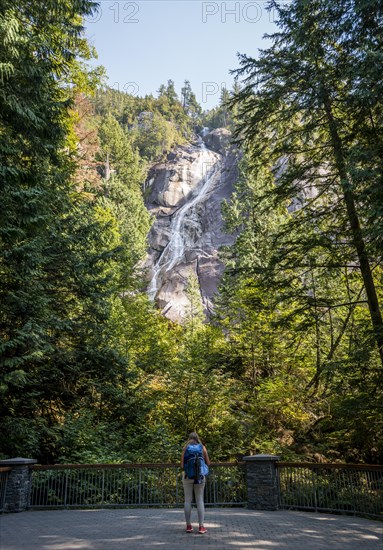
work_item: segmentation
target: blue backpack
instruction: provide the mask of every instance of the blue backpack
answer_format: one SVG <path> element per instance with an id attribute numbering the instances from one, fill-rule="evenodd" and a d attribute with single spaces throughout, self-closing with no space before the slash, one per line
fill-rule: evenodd
<path id="1" fill-rule="evenodd" d="M 203 476 L 208 475 L 209 469 L 204 459 L 203 454 L 203 449 L 202 444 L 190 444 L 186 449 L 184 455 L 184 469 L 186 477 L 190 479 L 194 479 L 195 482 L 199 482 Z"/>

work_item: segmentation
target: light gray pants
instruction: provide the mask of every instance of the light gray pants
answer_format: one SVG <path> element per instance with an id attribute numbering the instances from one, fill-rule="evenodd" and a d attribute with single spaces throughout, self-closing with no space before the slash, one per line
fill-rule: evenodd
<path id="1" fill-rule="evenodd" d="M 194 484 L 194 480 L 183 477 L 184 499 L 184 509 L 186 522 L 188 525 L 191 524 L 191 510 L 192 506 L 193 492 L 194 492 L 197 509 L 198 519 L 199 525 L 204 525 L 204 498 L 205 478 L 202 483 L 198 484 Z"/>

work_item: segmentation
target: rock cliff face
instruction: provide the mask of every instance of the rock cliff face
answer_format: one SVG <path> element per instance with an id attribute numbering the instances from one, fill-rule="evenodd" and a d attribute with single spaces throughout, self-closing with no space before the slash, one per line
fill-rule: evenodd
<path id="1" fill-rule="evenodd" d="M 167 317 L 174 321 L 181 322 L 187 313 L 189 305 L 186 290 L 191 273 L 195 273 L 198 278 L 202 302 L 207 315 L 213 310 L 213 298 L 223 271 L 223 263 L 217 258 L 220 247 L 233 243 L 233 237 L 224 233 L 221 212 L 221 202 L 231 196 L 237 175 L 238 152 L 230 143 L 230 133 L 223 128 L 206 134 L 203 139 L 199 138 L 193 144 L 178 147 L 168 155 L 166 162 L 156 164 L 150 171 L 146 185 L 148 197 L 146 205 L 155 218 L 149 237 L 149 249 L 146 264 L 149 279 L 148 294 L 156 301 Z"/>

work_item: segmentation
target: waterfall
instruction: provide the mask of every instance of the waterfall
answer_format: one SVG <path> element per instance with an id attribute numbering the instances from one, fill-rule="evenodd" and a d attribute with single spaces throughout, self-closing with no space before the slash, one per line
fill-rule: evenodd
<path id="1" fill-rule="evenodd" d="M 152 278 L 149 286 L 147 292 L 150 298 L 154 300 L 161 287 L 161 282 L 165 275 L 173 270 L 175 266 L 182 263 L 185 258 L 185 252 L 193 247 L 193 242 L 188 242 L 187 227 L 198 227 L 199 221 L 195 207 L 200 203 L 204 202 L 214 187 L 221 169 L 221 162 L 217 154 L 207 149 L 201 138 L 199 138 L 198 146 L 193 147 L 198 153 L 198 157 L 188 170 L 188 178 L 198 180 L 199 182 L 195 189 L 187 199 L 184 205 L 182 206 L 172 214 L 169 242 L 164 249 L 153 265 L 152 270 Z"/>

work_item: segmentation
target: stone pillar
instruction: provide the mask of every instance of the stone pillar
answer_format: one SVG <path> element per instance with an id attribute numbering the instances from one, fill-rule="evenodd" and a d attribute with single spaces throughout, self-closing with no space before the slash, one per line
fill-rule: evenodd
<path id="1" fill-rule="evenodd" d="M 0 461 L 0 467 L 11 467 L 12 469 L 8 474 L 4 505 L 4 512 L 20 512 L 26 510 L 29 504 L 31 488 L 31 473 L 29 466 L 36 463 L 38 460 L 22 458 L 15 458 L 11 459 Z"/>
<path id="2" fill-rule="evenodd" d="M 248 498 L 248 508 L 262 510 L 277 510 L 279 507 L 279 487 L 276 463 L 281 457 L 273 455 L 258 454 L 251 456 L 247 456 L 243 459 L 246 463 Z"/>

